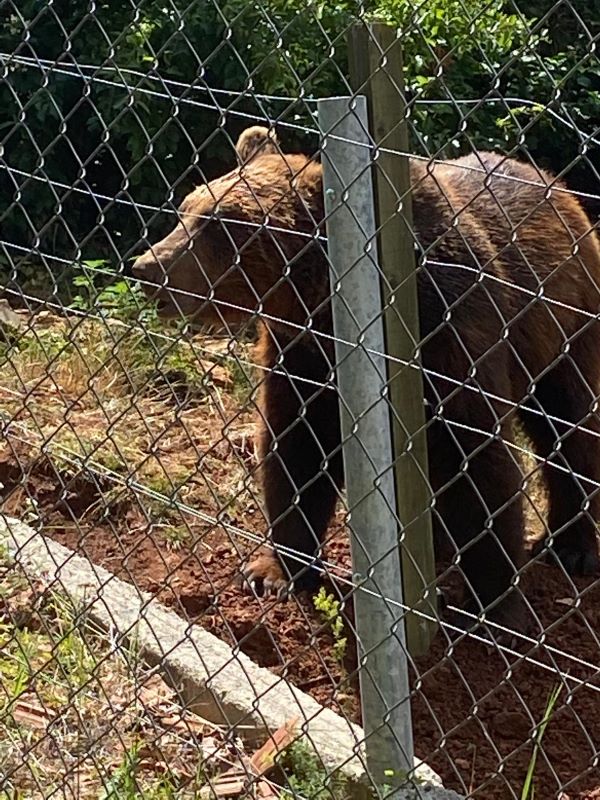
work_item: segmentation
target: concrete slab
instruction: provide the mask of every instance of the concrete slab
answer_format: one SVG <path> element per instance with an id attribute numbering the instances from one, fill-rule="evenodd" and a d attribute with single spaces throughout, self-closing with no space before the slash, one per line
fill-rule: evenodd
<path id="1" fill-rule="evenodd" d="M 8 517 L 0 516 L 0 545 L 31 577 L 42 577 L 54 584 L 55 590 L 69 597 L 71 601 L 88 619 L 109 632 L 112 638 L 134 646 L 142 659 L 151 665 L 157 665 L 164 677 L 178 692 L 183 703 L 208 720 L 236 728 L 239 736 L 252 744 L 262 743 L 267 732 L 272 732 L 293 716 L 298 715 L 301 720 L 300 729 L 313 746 L 328 770 L 340 769 L 349 782 L 349 791 L 354 798 L 369 797 L 362 729 L 317 702 L 282 678 L 255 664 L 245 655 L 196 625 L 186 621 L 154 599 L 152 595 L 141 591 L 68 549 L 34 531 L 30 526 Z M 416 784 L 394 796 L 400 800 L 425 797 L 429 800 L 460 800 L 460 795 L 443 788 L 439 777 L 423 762 L 415 761 Z"/>

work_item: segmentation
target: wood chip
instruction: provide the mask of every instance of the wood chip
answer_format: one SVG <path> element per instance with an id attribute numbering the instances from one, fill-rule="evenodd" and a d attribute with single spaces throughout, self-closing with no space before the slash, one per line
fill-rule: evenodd
<path id="1" fill-rule="evenodd" d="M 573 598 L 569 597 L 565 598 L 557 599 L 555 601 L 556 604 L 565 606 L 570 607 L 574 607 L 576 602 L 577 601 Z"/>
<path id="2" fill-rule="evenodd" d="M 247 778 L 247 774 L 231 774 L 227 773 L 211 781 L 211 788 L 214 795 L 218 797 L 237 797 L 244 793 L 246 788 Z"/>
<path id="3" fill-rule="evenodd" d="M 45 730 L 47 726 L 57 716 L 54 712 L 42 706 L 37 697 L 33 696 L 29 699 L 24 699 L 28 696 L 22 695 L 16 702 L 12 710 L 12 715 L 14 719 L 18 724 L 22 724 L 35 729 Z"/>
<path id="4" fill-rule="evenodd" d="M 243 756 L 239 767 L 235 767 L 225 772 L 212 782 L 212 792 L 218 797 L 238 797 L 243 794 L 248 794 L 248 786 L 250 782 L 255 789 L 257 797 L 267 800 L 273 800 L 279 796 L 275 788 L 267 781 L 262 778 L 274 766 L 275 756 L 292 743 L 296 737 L 296 729 L 300 718 L 297 716 L 282 725 L 249 759 Z"/>
<path id="5" fill-rule="evenodd" d="M 275 757 L 279 754 L 295 740 L 296 736 L 296 731 L 300 718 L 297 716 L 288 721 L 273 734 L 262 747 L 253 754 L 250 759 L 250 765 L 253 771 L 257 776 L 261 776 L 267 773 L 274 765 Z"/>
<path id="6" fill-rule="evenodd" d="M 281 796 L 276 790 L 273 784 L 269 782 L 264 780 L 260 780 L 256 786 L 256 792 L 257 796 L 263 800 L 275 800 Z"/>
<path id="7" fill-rule="evenodd" d="M 183 709 L 178 705 L 175 699 L 175 693 L 157 673 L 145 681 L 138 691 L 138 698 L 146 715 L 151 715 L 158 724 L 166 730 L 176 732 L 185 736 L 193 735 L 199 738 L 213 729 L 207 722 L 191 712 Z"/>
<path id="8" fill-rule="evenodd" d="M 256 785 L 256 795 L 264 800 L 274 800 L 281 796 L 274 785 L 268 781 L 259 781 Z"/>

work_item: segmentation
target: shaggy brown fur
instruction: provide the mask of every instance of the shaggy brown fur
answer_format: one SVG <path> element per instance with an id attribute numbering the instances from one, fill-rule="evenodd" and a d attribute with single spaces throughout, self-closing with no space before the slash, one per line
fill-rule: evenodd
<path id="1" fill-rule="evenodd" d="M 553 550 L 571 573 L 591 572 L 598 568 L 596 522 L 599 518 L 600 428 L 595 404 L 600 388 L 600 331 L 595 316 L 600 309 L 600 246 L 576 198 L 562 191 L 551 175 L 492 153 L 480 153 L 433 166 L 411 161 L 414 219 L 421 254 L 418 281 L 421 328 L 421 351 L 429 413 L 428 439 L 431 483 L 436 494 L 435 524 L 459 554 L 475 608 L 491 608 L 493 617 L 512 626 L 519 622 L 519 603 L 509 586 L 524 558 L 521 472 L 515 451 L 503 443 L 513 441 L 514 408 L 542 459 L 550 497 L 547 528 L 555 535 Z M 136 262 L 134 273 L 158 285 L 164 316 L 180 313 L 206 321 L 236 322 L 255 311 L 262 316 L 258 359 L 270 370 L 262 386 L 260 447 L 266 504 L 274 544 L 315 556 L 332 515 L 343 479 L 337 393 L 314 384 L 327 382 L 334 356 L 330 341 L 317 332 L 331 333 L 328 267 L 322 244 L 313 236 L 323 221 L 321 166 L 302 155 L 257 155 L 244 167 L 193 191 L 181 204 L 182 223 Z M 301 584 L 311 575 L 289 556 L 266 550 L 248 566 L 248 575 L 262 589 L 279 591 L 291 575 Z M 562 423 L 583 424 L 596 435 Z M 277 362 L 292 378 L 271 370 Z"/>
<path id="2" fill-rule="evenodd" d="M 236 146 L 236 153 L 238 157 L 238 161 L 240 165 L 247 164 L 252 158 L 271 153 L 280 153 L 279 146 L 277 137 L 274 131 L 268 130 L 261 126 L 253 126 L 243 131 L 238 140 Z"/>

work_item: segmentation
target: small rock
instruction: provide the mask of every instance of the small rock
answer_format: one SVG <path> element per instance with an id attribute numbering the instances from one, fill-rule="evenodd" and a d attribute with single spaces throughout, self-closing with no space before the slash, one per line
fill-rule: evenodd
<path id="1" fill-rule="evenodd" d="M 0 325 L 18 329 L 19 330 L 25 328 L 25 322 L 21 316 L 11 308 L 7 300 L 3 299 L 0 299 Z"/>
<path id="2" fill-rule="evenodd" d="M 455 758 L 454 761 L 455 765 L 459 768 L 465 770 L 470 769 L 472 765 L 473 764 L 466 759 L 462 758 Z"/>
<path id="3" fill-rule="evenodd" d="M 519 712 L 504 711 L 494 715 L 492 719 L 492 726 L 494 730 L 500 737 L 505 738 L 525 740 L 531 735 L 532 727 L 530 722 L 525 715 Z"/>

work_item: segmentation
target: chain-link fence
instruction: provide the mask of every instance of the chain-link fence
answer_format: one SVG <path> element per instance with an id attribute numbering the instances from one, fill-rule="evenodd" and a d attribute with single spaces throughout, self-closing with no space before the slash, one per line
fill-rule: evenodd
<path id="1" fill-rule="evenodd" d="M 0 611 L 0 798 L 344 797 L 400 795 L 397 786 L 418 796 L 497 798 L 593 798 L 600 792 L 598 552 L 600 337 L 599 141 L 600 67 L 596 53 L 600 16 L 597 2 L 436 0 L 321 3 L 230 0 L 104 0 L 98 3 L 0 0 L 0 268 L 2 273 L 0 410 L 2 507 Z"/>

